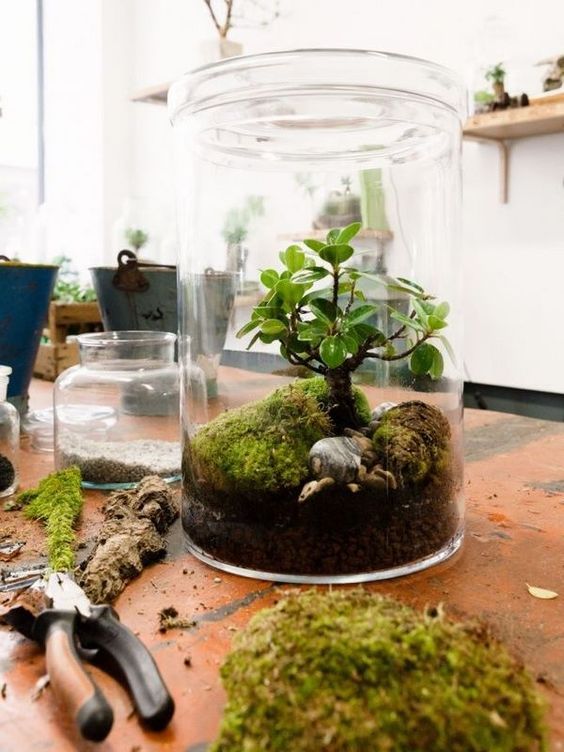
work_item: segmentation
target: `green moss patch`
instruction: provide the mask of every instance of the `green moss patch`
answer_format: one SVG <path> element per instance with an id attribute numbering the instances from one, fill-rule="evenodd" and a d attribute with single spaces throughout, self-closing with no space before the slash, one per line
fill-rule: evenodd
<path id="1" fill-rule="evenodd" d="M 299 486 L 309 474 L 308 459 L 310 447 L 317 441 L 330 433 L 331 427 L 329 419 L 314 397 L 292 385 L 277 390 L 265 399 L 224 413 L 201 428 L 191 441 L 191 461 L 196 477 L 217 490 L 240 493 L 256 493 L 260 491 L 278 491 Z"/>
<path id="2" fill-rule="evenodd" d="M 325 411 L 329 411 L 330 407 L 329 387 L 324 377 L 319 376 L 302 380 L 296 381 L 295 386 L 316 399 Z M 368 424 L 371 420 L 371 410 L 366 395 L 359 387 L 353 386 L 353 394 L 356 412 L 359 419 L 362 424 Z"/>
<path id="3" fill-rule="evenodd" d="M 229 697 L 218 737 L 209 752 L 454 752 L 523 752 L 548 750 L 542 719 L 544 708 L 526 671 L 482 628 L 451 623 L 435 612 L 421 614 L 396 602 L 361 590 L 326 592 L 311 591 L 294 594 L 255 616 L 236 641 L 220 672 Z"/>
<path id="4" fill-rule="evenodd" d="M 74 567 L 74 525 L 81 511 L 83 503 L 81 488 L 81 473 L 77 467 L 72 467 L 53 473 L 41 480 L 37 488 L 27 490 L 19 495 L 18 503 L 25 506 L 24 515 L 29 518 L 42 520 L 46 524 L 48 539 L 48 556 L 49 566 L 55 571 L 65 571 Z"/>

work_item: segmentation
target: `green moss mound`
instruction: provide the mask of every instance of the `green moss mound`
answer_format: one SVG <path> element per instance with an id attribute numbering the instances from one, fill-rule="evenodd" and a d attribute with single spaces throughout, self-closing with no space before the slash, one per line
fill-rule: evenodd
<path id="1" fill-rule="evenodd" d="M 321 376 L 300 380 L 295 383 L 296 387 L 315 398 L 325 411 L 328 411 L 330 407 L 329 400 L 329 390 L 326 380 Z M 359 387 L 353 386 L 353 394 L 356 412 L 358 417 L 362 424 L 367 425 L 371 420 L 371 409 L 366 396 Z"/>
<path id="2" fill-rule="evenodd" d="M 373 444 L 383 466 L 393 473 L 400 485 L 416 484 L 425 480 L 431 475 L 443 469 L 448 459 L 448 451 L 450 435 L 450 427 L 447 419 L 439 409 L 421 401 L 410 401 L 399 404 L 385 413 L 373 437 Z"/>
<path id="3" fill-rule="evenodd" d="M 543 723 L 543 703 L 535 692 L 531 677 L 481 628 L 449 623 L 438 614 L 420 614 L 394 601 L 360 590 L 323 593 L 310 591 L 285 598 L 276 607 L 260 612 L 235 640 L 235 649 L 227 658 L 220 672 L 229 697 L 217 741 L 211 745 L 210 752 L 426 752 L 525 752 L 548 750 Z"/>
<path id="4" fill-rule="evenodd" d="M 309 450 L 314 443 L 330 433 L 331 429 L 329 418 L 313 396 L 292 385 L 277 390 L 265 399 L 224 413 L 200 429 L 191 442 L 191 461 L 196 477 L 216 490 L 246 494 L 264 491 L 281 491 L 301 485 L 309 474 L 308 463 Z"/>

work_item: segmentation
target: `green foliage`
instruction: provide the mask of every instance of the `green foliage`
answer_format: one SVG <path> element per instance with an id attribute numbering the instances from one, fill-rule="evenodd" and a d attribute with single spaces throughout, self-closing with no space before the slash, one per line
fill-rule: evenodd
<path id="1" fill-rule="evenodd" d="M 298 487 L 309 475 L 308 456 L 311 445 L 331 432 L 331 423 L 326 413 L 315 398 L 305 390 L 292 385 L 277 390 L 266 398 L 223 413 L 200 429 L 191 441 L 191 463 L 198 477 L 216 490 L 232 493 L 254 494 L 259 488 L 263 491 L 278 491 Z"/>
<path id="2" fill-rule="evenodd" d="M 242 206 L 229 210 L 225 218 L 222 233 L 225 243 L 236 245 L 242 243 L 247 237 L 251 220 L 264 215 L 264 200 L 262 196 L 252 196 L 247 197 Z"/>
<path id="3" fill-rule="evenodd" d="M 75 537 L 73 527 L 82 509 L 83 501 L 81 490 L 81 474 L 79 468 L 74 466 L 51 474 L 42 480 L 36 488 L 25 491 L 18 496 L 18 503 L 25 506 L 24 515 L 29 518 L 42 520 L 46 524 L 48 540 L 48 556 L 49 566 L 55 571 L 68 571 L 74 567 L 74 555 L 73 544 Z"/>
<path id="4" fill-rule="evenodd" d="M 438 302 L 417 283 L 405 278 L 392 279 L 361 270 L 350 263 L 356 252 L 351 242 L 361 228 L 361 223 L 355 222 L 342 229 L 330 229 L 325 240 L 305 239 L 303 245 L 293 244 L 279 254 L 283 269 L 264 269 L 260 280 L 267 290 L 266 295 L 253 310 L 251 319 L 237 333 L 238 338 L 253 333 L 248 348 L 258 341 L 265 343 L 279 342 L 281 354 L 293 365 L 300 365 L 324 376 L 333 369 L 353 373 L 367 357 L 390 361 L 408 358 L 412 372 L 419 376 L 428 375 L 433 379 L 440 379 L 445 365 L 440 350 L 427 340 L 434 338 L 441 340 L 448 353 L 453 353 L 442 334 L 450 310 L 447 302 Z M 380 306 L 368 303 L 356 284 L 362 277 L 385 286 L 391 291 L 400 293 L 411 301 L 408 315 L 388 305 L 390 317 L 398 323 L 396 331 L 386 334 L 372 324 Z M 401 342 L 407 342 L 407 347 L 397 347 Z"/>
<path id="5" fill-rule="evenodd" d="M 254 616 L 247 627 L 234 638 L 234 647 L 220 670 L 228 698 L 218 736 L 209 752 L 318 752 L 323 749 L 332 752 L 484 752 L 548 751 L 544 719 L 545 705 L 529 675 L 482 626 L 450 623 L 437 608 L 421 613 L 395 601 L 361 589 L 295 592 Z"/>
<path id="6" fill-rule="evenodd" d="M 503 63 L 499 63 L 494 65 L 486 71 L 485 76 L 486 80 L 491 81 L 494 83 L 503 83 L 506 73 L 505 69 L 503 67 Z"/>
<path id="7" fill-rule="evenodd" d="M 93 288 L 89 286 L 83 287 L 78 281 L 78 272 L 72 269 L 72 261 L 70 257 L 62 255 L 54 258 L 53 263 L 59 267 L 57 279 L 52 296 L 52 300 L 68 303 L 75 302 L 93 302 L 97 300 L 96 294 Z"/>
<path id="8" fill-rule="evenodd" d="M 494 95 L 490 92 L 483 90 L 479 90 L 474 93 L 473 99 L 475 103 L 480 104 L 489 104 L 494 101 Z"/>
<path id="9" fill-rule="evenodd" d="M 135 228 L 126 228 L 124 235 L 127 242 L 137 252 L 148 242 L 149 236 L 146 232 L 141 229 Z"/>

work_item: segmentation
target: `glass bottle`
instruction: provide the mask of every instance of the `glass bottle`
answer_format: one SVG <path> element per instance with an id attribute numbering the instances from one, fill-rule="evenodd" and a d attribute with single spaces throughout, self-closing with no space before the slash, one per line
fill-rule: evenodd
<path id="1" fill-rule="evenodd" d="M 183 524 L 190 551 L 211 565 L 248 576 L 296 582 L 351 582 L 392 577 L 426 568 L 451 556 L 461 546 L 463 531 L 460 336 L 460 145 L 465 93 L 455 74 L 431 62 L 378 52 L 346 50 L 301 50 L 242 57 L 200 68 L 171 86 L 169 109 L 178 143 L 179 292 L 183 397 Z M 205 291 L 205 270 L 229 270 L 229 248 L 223 228 L 237 217 L 247 250 L 244 289 L 237 285 L 229 317 Z M 203 339 L 226 323 L 216 343 L 212 390 L 196 351 L 182 343 Z M 241 209 L 251 200 L 263 208 L 251 223 Z"/>
<path id="2" fill-rule="evenodd" d="M 136 331 L 117 331 L 78 335 L 80 364 L 64 371 L 56 380 L 54 390 L 55 430 L 55 461 L 57 469 L 77 464 L 81 469 L 83 486 L 87 488 L 115 489 L 134 487 L 144 476 L 156 474 L 171 482 L 180 478 L 179 404 L 178 367 L 174 360 L 176 335 L 166 332 Z"/>
<path id="3" fill-rule="evenodd" d="M 19 413 L 15 407 L 7 401 L 7 390 L 12 367 L 0 365 L 0 498 L 13 494 L 17 489 L 19 481 L 19 451 L 20 429 Z"/>

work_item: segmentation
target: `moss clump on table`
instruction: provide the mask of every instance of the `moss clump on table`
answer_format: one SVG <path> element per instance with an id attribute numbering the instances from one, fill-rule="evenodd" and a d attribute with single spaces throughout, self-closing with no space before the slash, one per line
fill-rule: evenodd
<path id="1" fill-rule="evenodd" d="M 548 750 L 543 722 L 544 706 L 525 670 L 481 627 L 450 623 L 435 611 L 421 614 L 394 601 L 361 590 L 296 593 L 255 616 L 245 630 L 235 638 L 234 649 L 220 670 L 229 697 L 218 738 L 209 752 L 283 752 L 392 752 L 519 752 Z"/>
<path id="2" fill-rule="evenodd" d="M 277 390 L 264 399 L 224 413 L 201 428 L 191 441 L 191 460 L 198 478 L 217 490 L 241 493 L 256 493 L 257 489 L 264 491 L 275 491 L 299 486 L 309 473 L 308 462 L 309 450 L 314 443 L 330 433 L 331 425 L 328 416 L 315 399 L 302 389 L 291 385 Z"/>
<path id="3" fill-rule="evenodd" d="M 81 490 L 81 475 L 78 467 L 71 467 L 51 474 L 42 480 L 36 488 L 25 491 L 18 496 L 18 503 L 25 507 L 24 512 L 26 517 L 44 521 L 47 529 L 49 566 L 55 571 L 66 571 L 74 566 L 74 555 L 73 544 L 75 539 L 74 524 L 82 509 L 83 501 Z"/>

